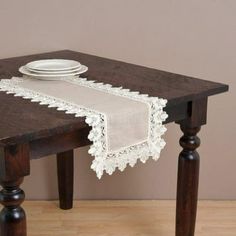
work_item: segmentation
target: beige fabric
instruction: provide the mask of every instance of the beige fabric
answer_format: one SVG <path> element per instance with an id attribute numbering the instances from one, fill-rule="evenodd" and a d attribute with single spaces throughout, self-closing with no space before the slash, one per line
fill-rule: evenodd
<path id="1" fill-rule="evenodd" d="M 107 133 L 108 151 L 114 151 L 122 147 L 132 145 L 132 144 L 141 142 L 147 139 L 148 135 L 148 123 L 149 109 L 147 104 L 122 97 L 99 91 L 95 89 L 73 84 L 62 80 L 60 81 L 46 81 L 29 79 L 23 81 L 20 85 L 21 87 L 29 89 L 52 96 L 56 97 L 74 104 L 78 104 L 93 110 L 106 114 L 107 121 Z"/>

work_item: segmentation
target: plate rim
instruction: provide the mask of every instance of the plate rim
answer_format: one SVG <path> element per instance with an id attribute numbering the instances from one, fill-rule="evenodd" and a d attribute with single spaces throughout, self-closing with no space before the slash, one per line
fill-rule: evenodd
<path id="1" fill-rule="evenodd" d="M 64 73 L 69 73 L 69 72 L 73 73 L 82 69 L 83 65 L 80 65 L 80 67 L 73 69 L 65 70 L 51 71 L 53 70 L 49 71 L 43 70 L 44 71 L 40 70 L 36 70 L 28 68 L 25 66 L 23 66 L 26 70 L 32 73 L 36 73 L 40 74 L 41 72 L 41 74 L 45 73 L 53 75 L 53 74 L 57 75 L 55 74 Z"/>
<path id="2" fill-rule="evenodd" d="M 86 72 L 88 69 L 88 67 L 84 65 L 82 65 L 80 71 L 72 73 L 62 74 L 55 75 L 55 74 L 48 75 L 44 74 L 36 74 L 32 73 L 26 69 L 25 70 L 25 66 L 22 66 L 18 69 L 20 73 L 23 73 L 21 74 L 26 75 L 32 77 L 37 77 L 46 78 L 44 77 L 51 78 L 61 77 L 74 76 L 79 75 Z"/>
<path id="3" fill-rule="evenodd" d="M 81 66 L 81 63 L 75 60 L 65 59 L 39 59 L 41 60 L 37 60 L 29 62 L 25 65 L 28 69 L 29 68 L 36 70 L 43 71 L 47 70 L 45 71 L 60 71 L 72 69 L 79 68 L 77 67 Z M 48 69 L 38 68 L 33 65 L 32 67 L 32 63 L 33 64 L 41 62 L 45 61 L 44 62 L 48 61 L 52 62 L 53 61 L 64 61 L 73 62 L 77 65 L 72 66 L 68 66 L 65 68 L 57 69 L 53 68 L 55 69 Z"/>

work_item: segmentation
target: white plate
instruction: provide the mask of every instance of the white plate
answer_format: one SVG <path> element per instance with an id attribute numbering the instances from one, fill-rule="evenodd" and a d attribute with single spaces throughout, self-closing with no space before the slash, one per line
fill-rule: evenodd
<path id="1" fill-rule="evenodd" d="M 75 69 L 80 67 L 82 65 L 78 62 L 73 60 L 55 59 L 48 59 L 44 60 L 41 60 L 33 61 L 29 63 L 26 64 L 26 68 L 43 71 L 59 71 Z"/>
<path id="2" fill-rule="evenodd" d="M 24 75 L 26 75 L 30 77 L 35 79 L 48 80 L 59 80 L 63 78 L 64 77 L 73 76 L 77 76 L 87 71 L 88 69 L 89 68 L 83 65 L 82 65 L 80 70 L 76 72 L 72 73 L 61 73 L 56 75 L 42 74 L 38 74 L 31 72 L 28 70 L 23 66 L 19 68 L 19 72 L 20 72 Z"/>
<path id="3" fill-rule="evenodd" d="M 52 75 L 53 73 L 53 75 L 70 73 L 75 73 L 81 70 L 82 66 L 81 64 L 79 68 L 78 68 L 67 70 L 62 70 L 58 71 L 60 70 L 55 71 L 37 70 L 31 69 L 25 66 L 24 66 L 26 70 L 27 70 L 32 73 L 39 74 L 47 74 Z"/>

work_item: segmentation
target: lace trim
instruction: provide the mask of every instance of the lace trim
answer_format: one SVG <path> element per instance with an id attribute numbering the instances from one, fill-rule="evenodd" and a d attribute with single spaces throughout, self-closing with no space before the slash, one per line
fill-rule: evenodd
<path id="1" fill-rule="evenodd" d="M 49 108 L 54 106 L 57 110 L 64 111 L 68 114 L 73 114 L 77 117 L 86 117 L 85 122 L 92 128 L 88 136 L 88 139 L 93 142 L 88 152 L 94 157 L 91 167 L 96 173 L 98 178 L 102 176 L 104 171 L 111 175 L 117 167 L 121 172 L 125 169 L 128 163 L 132 167 L 135 165 L 138 159 L 142 162 L 145 163 L 150 156 L 155 160 L 159 158 L 161 150 L 165 147 L 165 142 L 161 137 L 166 131 L 166 127 L 162 124 L 168 116 L 163 109 L 166 106 L 167 100 L 155 97 L 150 97 L 145 94 L 139 94 L 139 92 L 130 91 L 129 89 L 124 89 L 121 87 L 112 87 L 112 85 L 100 83 L 82 78 L 64 78 L 63 80 L 74 84 L 88 87 L 115 95 L 124 97 L 144 103 L 148 105 L 150 114 L 149 121 L 149 132 L 148 139 L 143 142 L 122 148 L 113 152 L 108 152 L 106 138 L 106 115 L 100 112 L 51 96 L 28 89 L 20 87 L 19 83 L 25 79 L 15 77 L 10 80 L 4 79 L 0 81 L 0 91 L 4 91 L 8 94 L 14 94 L 14 96 L 19 96 L 25 99 L 29 99 L 33 102 L 39 102 L 40 105 L 48 105 Z"/>

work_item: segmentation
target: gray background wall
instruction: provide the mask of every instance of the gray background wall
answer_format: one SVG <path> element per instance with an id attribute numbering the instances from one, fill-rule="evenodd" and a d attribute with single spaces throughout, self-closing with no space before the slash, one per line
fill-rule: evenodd
<path id="1" fill-rule="evenodd" d="M 236 176 L 235 140 L 236 134 L 235 88 L 236 62 L 236 0 L 230 0 L 128 0 L 60 0 L 40 1 L 36 0 L 6 1 L 0 0 L 0 58 L 64 49 L 71 49 L 170 71 L 229 84 L 231 92 L 209 99 L 209 107 L 208 124 L 200 133 L 202 144 L 200 149 L 201 159 L 200 197 L 210 199 L 236 199 L 236 190 L 235 186 Z M 111 176 L 105 176 L 99 181 L 90 169 L 91 157 L 87 155 L 87 147 L 76 151 L 75 197 L 82 199 L 150 199 L 175 198 L 177 163 L 177 157 L 180 150 L 178 140 L 181 135 L 178 126 L 170 123 L 166 137 L 167 145 L 160 160 L 156 162 L 150 160 L 146 165 L 139 164 L 133 168 L 127 168 L 124 173 L 117 172 Z M 57 190 L 55 157 L 51 156 L 31 162 L 31 176 L 26 178 L 23 186 L 29 199 L 48 199 L 57 198 Z"/>

